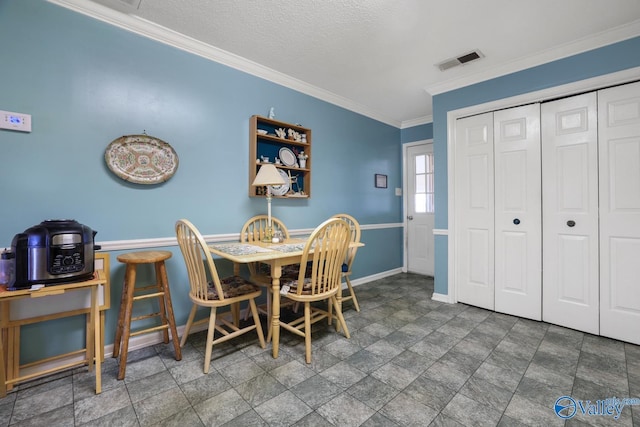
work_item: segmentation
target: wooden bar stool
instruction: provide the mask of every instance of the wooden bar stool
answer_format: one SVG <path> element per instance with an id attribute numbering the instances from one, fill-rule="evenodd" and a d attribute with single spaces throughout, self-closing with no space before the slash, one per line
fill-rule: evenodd
<path id="1" fill-rule="evenodd" d="M 171 335 L 175 351 L 175 360 L 181 360 L 181 352 L 175 322 L 165 264 L 165 260 L 171 258 L 172 253 L 168 251 L 141 251 L 122 254 L 117 257 L 118 262 L 126 264 L 126 268 L 118 321 L 114 343 L 113 357 L 118 357 L 120 354 L 118 379 L 122 380 L 125 376 L 128 347 L 130 337 L 152 332 L 163 331 L 164 344 L 169 342 L 169 328 L 171 331 Z M 136 287 L 136 267 L 141 264 L 154 264 L 156 284 Z M 158 298 L 159 312 L 132 317 L 133 306 L 134 302 L 151 298 Z M 161 324 L 132 332 L 131 327 L 131 322 L 150 318 L 160 316 Z"/>

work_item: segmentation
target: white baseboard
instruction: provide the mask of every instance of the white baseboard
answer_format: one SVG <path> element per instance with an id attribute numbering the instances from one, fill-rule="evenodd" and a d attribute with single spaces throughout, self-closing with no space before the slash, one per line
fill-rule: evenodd
<path id="1" fill-rule="evenodd" d="M 26 375 L 42 371 L 49 370 L 75 362 L 80 363 L 83 359 L 83 355 L 75 355 L 40 364 L 36 366 L 25 368 L 21 370 L 21 375 Z M 132 351 L 155 345 L 163 342 L 162 331 L 132 337 L 129 341 L 128 351 Z M 391 276 L 402 272 L 401 268 L 395 269 L 360 278 L 351 281 L 353 287 Z M 198 332 L 207 329 L 207 322 L 196 324 L 191 328 L 191 333 Z M 112 357 L 114 344 L 108 344 L 104 348 L 105 359 Z M 185 324 L 177 327 L 178 336 L 181 337 L 185 328 Z M 347 288 L 346 283 L 343 283 L 343 289 Z"/>
<path id="2" fill-rule="evenodd" d="M 402 268 L 397 268 L 391 270 L 364 277 L 357 279 L 351 281 L 352 286 L 357 286 L 366 283 L 392 276 L 396 274 L 402 273 Z M 343 289 L 346 288 L 346 283 L 343 282 Z"/>
<path id="3" fill-rule="evenodd" d="M 444 294 L 436 293 L 434 292 L 432 295 L 432 300 L 445 303 L 453 303 L 450 299 L 448 294 Z"/>
<path id="4" fill-rule="evenodd" d="M 158 344 L 163 342 L 163 334 L 160 330 L 159 332 L 150 333 L 134 337 L 129 340 L 128 351 L 132 351 Z M 198 324 L 195 321 L 189 333 L 195 333 L 207 329 L 207 324 L 206 322 Z M 105 346 L 105 358 L 113 356 L 113 344 Z M 178 341 L 182 336 L 186 325 L 182 325 L 176 327 L 179 336 Z M 170 339 L 172 339 L 171 333 L 169 332 Z"/>

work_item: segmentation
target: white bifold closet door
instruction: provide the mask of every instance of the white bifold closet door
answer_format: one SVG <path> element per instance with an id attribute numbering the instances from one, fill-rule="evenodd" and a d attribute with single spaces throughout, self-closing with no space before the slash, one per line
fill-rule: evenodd
<path id="1" fill-rule="evenodd" d="M 494 311 L 494 240 L 494 201 L 493 112 L 479 115 L 457 120 L 455 158 L 456 166 L 455 189 L 456 255 L 455 259 L 456 271 L 456 289 L 458 301 Z"/>
<path id="2" fill-rule="evenodd" d="M 633 343 L 640 344 L 640 184 L 640 81 L 563 99 L 487 113 L 457 120 L 456 129 L 454 197 L 455 245 L 455 283 L 458 301 L 500 312 L 548 322 Z"/>
<path id="3" fill-rule="evenodd" d="M 456 126 L 456 173 L 455 186 L 456 256 L 456 285 L 458 301 L 500 312 L 541 320 L 541 224 L 539 103 L 457 120 Z"/>
<path id="4" fill-rule="evenodd" d="M 600 191 L 600 322 L 601 335 L 640 344 L 640 82 L 598 91 Z"/>
<path id="5" fill-rule="evenodd" d="M 581 95 L 542 104 L 542 134 L 543 232 L 543 321 L 565 326 L 595 334 L 599 333 L 598 202 L 598 133 L 596 93 Z"/>
<path id="6" fill-rule="evenodd" d="M 542 315 L 542 290 L 541 286 L 542 274 L 541 187 L 540 104 L 533 104 L 494 112 L 494 162 L 495 196 L 495 311 L 541 321 Z"/>

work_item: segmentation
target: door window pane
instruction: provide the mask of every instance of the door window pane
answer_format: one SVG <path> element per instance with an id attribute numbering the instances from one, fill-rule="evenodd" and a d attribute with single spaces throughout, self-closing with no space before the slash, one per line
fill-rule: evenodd
<path id="1" fill-rule="evenodd" d="M 431 194 L 427 194 L 426 207 L 427 212 L 432 213 L 434 212 L 434 195 L 432 192 Z"/>
<path id="2" fill-rule="evenodd" d="M 427 213 L 427 195 L 424 193 L 416 193 L 414 198 L 415 202 L 415 212 L 418 213 Z"/>
<path id="3" fill-rule="evenodd" d="M 415 156 L 415 173 L 414 180 L 415 184 L 414 205 L 414 209 L 415 213 L 434 213 L 434 187 L 433 158 L 433 154 L 430 153 L 426 155 L 419 155 Z"/>
<path id="4" fill-rule="evenodd" d="M 427 160 L 425 155 L 419 155 L 415 157 L 415 168 L 416 174 L 424 174 L 426 171 L 426 160 Z"/>
<path id="5" fill-rule="evenodd" d="M 424 174 L 419 174 L 421 175 L 416 175 L 415 180 L 415 189 L 416 193 L 425 193 L 427 188 L 426 175 Z"/>

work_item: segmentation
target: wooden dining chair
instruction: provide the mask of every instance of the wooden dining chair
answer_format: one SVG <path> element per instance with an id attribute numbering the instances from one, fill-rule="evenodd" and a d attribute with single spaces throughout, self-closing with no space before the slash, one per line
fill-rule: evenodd
<path id="1" fill-rule="evenodd" d="M 247 220 L 241 229 L 240 238 L 240 242 L 250 242 L 263 241 L 267 233 L 268 225 L 268 215 L 257 215 Z M 249 263 L 248 266 L 252 281 L 259 283 L 266 282 L 271 283 L 270 272 L 266 264 L 258 263 Z M 289 239 L 290 237 L 288 229 L 282 221 L 272 216 L 272 228 L 274 233 L 281 232 L 284 239 Z"/>
<path id="2" fill-rule="evenodd" d="M 351 231 L 349 226 L 344 220 L 337 218 L 330 218 L 318 226 L 311 234 L 304 247 L 300 265 L 305 265 L 310 261 L 310 268 L 300 269 L 298 279 L 288 279 L 283 277 L 281 281 L 281 294 L 290 300 L 304 305 L 304 315 L 290 322 L 286 322 L 280 319 L 280 326 L 285 329 L 305 338 L 305 357 L 306 363 L 311 363 L 311 325 L 325 318 L 332 319 L 329 311 L 310 304 L 319 301 L 326 301 L 333 310 L 346 337 L 351 338 L 336 297 L 341 285 L 342 267 L 350 241 Z"/>
<path id="3" fill-rule="evenodd" d="M 250 279 L 253 283 L 266 288 L 267 303 L 263 305 L 258 305 L 259 312 L 266 314 L 270 319 L 271 311 L 271 287 L 272 281 L 269 266 L 262 263 L 257 262 L 253 263 L 248 263 L 248 267 L 250 275 Z M 240 242 L 249 242 L 262 241 L 267 233 L 268 223 L 268 215 L 257 215 L 246 221 L 241 230 L 240 237 Z M 282 221 L 272 216 L 272 224 L 273 232 L 281 232 L 284 239 L 289 239 L 290 235 L 288 229 Z M 239 266 L 234 266 L 236 275 L 239 275 Z M 248 309 L 245 315 L 245 320 L 248 316 Z"/>
<path id="4" fill-rule="evenodd" d="M 220 279 L 213 259 L 204 239 L 195 226 L 186 219 L 180 219 L 175 226 L 177 240 L 185 262 L 190 285 L 189 296 L 193 304 L 180 344 L 181 348 L 185 344 L 190 330 L 194 323 L 194 318 L 198 307 L 209 307 L 210 311 L 204 363 L 204 374 L 208 373 L 213 345 L 226 341 L 256 329 L 261 348 L 265 348 L 265 341 L 255 301 L 261 294 L 261 288 L 239 276 L 233 276 Z M 223 307 L 229 307 L 230 313 L 237 312 L 241 302 L 248 302 L 255 323 L 241 328 L 236 322 L 230 322 L 222 316 L 217 316 L 217 309 Z M 213 339 L 216 331 L 220 333 L 220 337 Z M 207 322 L 206 318 L 197 323 Z"/>
<path id="5" fill-rule="evenodd" d="M 350 278 L 352 271 L 353 262 L 358 248 L 356 247 L 350 247 L 347 251 L 346 257 L 342 266 L 342 276 L 345 280 L 348 288 L 349 293 L 348 297 L 343 295 L 342 302 L 351 300 L 357 312 L 360 312 L 360 309 L 357 298 L 351 283 Z M 347 214 L 341 213 L 333 216 L 333 217 L 342 219 L 349 224 L 351 231 L 351 243 L 360 243 L 361 233 L 360 224 L 354 217 Z"/>

